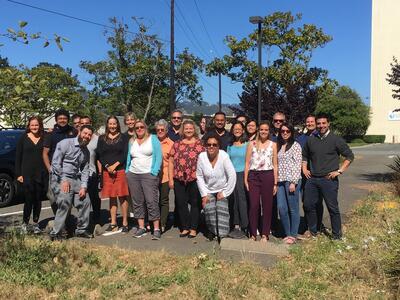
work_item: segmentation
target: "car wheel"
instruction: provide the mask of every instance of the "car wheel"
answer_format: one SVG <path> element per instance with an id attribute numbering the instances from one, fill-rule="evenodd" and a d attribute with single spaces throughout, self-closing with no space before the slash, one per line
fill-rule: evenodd
<path id="1" fill-rule="evenodd" d="M 8 205 L 12 202 L 15 193 L 15 189 L 14 185 L 13 180 L 8 174 L 0 174 L 0 207 L 4 207 Z"/>

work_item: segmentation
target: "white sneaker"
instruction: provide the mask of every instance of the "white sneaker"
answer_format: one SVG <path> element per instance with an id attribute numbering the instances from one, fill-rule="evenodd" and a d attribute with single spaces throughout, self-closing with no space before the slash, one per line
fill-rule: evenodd
<path id="1" fill-rule="evenodd" d="M 40 228 L 38 223 L 34 223 L 33 226 L 33 233 L 36 234 L 41 234 L 42 232 L 42 230 Z"/>
<path id="2" fill-rule="evenodd" d="M 28 234 L 28 224 L 24 223 L 21 225 L 21 233 L 24 234 Z"/>

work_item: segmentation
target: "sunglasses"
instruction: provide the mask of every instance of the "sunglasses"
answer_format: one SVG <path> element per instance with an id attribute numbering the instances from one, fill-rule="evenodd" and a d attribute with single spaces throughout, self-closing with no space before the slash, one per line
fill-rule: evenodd
<path id="1" fill-rule="evenodd" d="M 273 122 L 277 123 L 280 122 L 278 123 L 282 123 L 285 121 L 281 119 L 274 119 Z"/>
<path id="2" fill-rule="evenodd" d="M 291 131 L 289 130 L 282 130 L 279 132 L 284 133 L 291 133 Z"/>
<path id="3" fill-rule="evenodd" d="M 220 146 L 216 143 L 207 143 L 207 147 L 218 147 Z"/>
<path id="4" fill-rule="evenodd" d="M 139 126 L 135 127 L 135 130 L 143 129 L 146 127 L 142 126 Z"/>
<path id="5" fill-rule="evenodd" d="M 179 120 L 183 118 L 181 117 L 172 117 L 172 119 L 176 119 Z"/>
<path id="6" fill-rule="evenodd" d="M 159 132 L 163 132 L 166 130 L 164 128 L 160 128 L 155 131 Z"/>

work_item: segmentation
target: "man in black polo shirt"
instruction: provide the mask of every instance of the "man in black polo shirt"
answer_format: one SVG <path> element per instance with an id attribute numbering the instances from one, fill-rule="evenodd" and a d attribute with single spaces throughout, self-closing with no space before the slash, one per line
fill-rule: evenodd
<path id="1" fill-rule="evenodd" d="M 271 131 L 271 140 L 275 142 L 277 142 L 277 138 L 278 136 L 283 123 L 286 121 L 286 117 L 284 113 L 277 111 L 273 116 L 273 118 L 272 123 L 273 127 Z"/>
<path id="2" fill-rule="evenodd" d="M 338 202 L 338 191 L 339 183 L 338 178 L 348 167 L 354 159 L 354 155 L 344 140 L 330 131 L 329 116 L 322 114 L 317 116 L 316 120 L 317 124 L 317 132 L 309 137 L 303 149 L 302 169 L 303 173 L 308 180 L 305 186 L 305 198 L 304 207 L 306 212 L 309 229 L 312 235 L 317 235 L 317 205 L 321 194 L 327 206 L 330 215 L 333 239 L 341 239 L 342 235 L 341 224 L 341 219 Z M 339 168 L 339 163 L 340 155 L 345 158 L 343 163 Z"/>
<path id="3" fill-rule="evenodd" d="M 169 126 L 168 135 L 168 136 L 173 142 L 177 141 L 181 139 L 180 134 L 179 135 L 182 122 L 182 118 L 183 112 L 177 109 L 171 113 L 171 126 Z"/>
<path id="4" fill-rule="evenodd" d="M 220 111 L 216 113 L 215 114 L 213 120 L 214 125 L 215 129 L 208 132 L 202 138 L 203 142 L 207 141 L 208 137 L 211 133 L 215 131 L 219 136 L 220 138 L 220 149 L 227 151 L 227 147 L 231 144 L 232 139 L 232 135 L 227 131 L 225 130 L 226 120 L 226 115 L 224 112 Z"/>

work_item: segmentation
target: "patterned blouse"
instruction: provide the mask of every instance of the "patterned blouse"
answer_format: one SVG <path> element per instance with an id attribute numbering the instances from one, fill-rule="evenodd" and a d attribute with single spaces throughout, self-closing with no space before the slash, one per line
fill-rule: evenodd
<path id="1" fill-rule="evenodd" d="M 196 142 L 192 144 L 186 144 L 181 141 L 176 141 L 172 147 L 170 155 L 174 157 L 174 179 L 185 182 L 185 183 L 195 181 L 196 179 L 196 175 L 197 163 L 198 157 L 201 152 L 206 151 L 200 140 L 196 140 Z"/>
<path id="2" fill-rule="evenodd" d="M 259 171 L 273 170 L 273 164 L 272 160 L 273 152 L 273 146 L 272 148 L 273 143 L 274 142 L 270 141 L 266 148 L 258 150 L 257 149 L 256 144 L 256 140 L 250 143 L 252 143 L 252 152 L 250 162 L 250 170 Z"/>
<path id="3" fill-rule="evenodd" d="M 281 148 L 278 154 L 278 181 L 281 182 L 286 181 L 297 184 L 301 177 L 302 152 L 301 146 L 298 142 L 294 142 L 290 149 L 284 152 Z"/>

